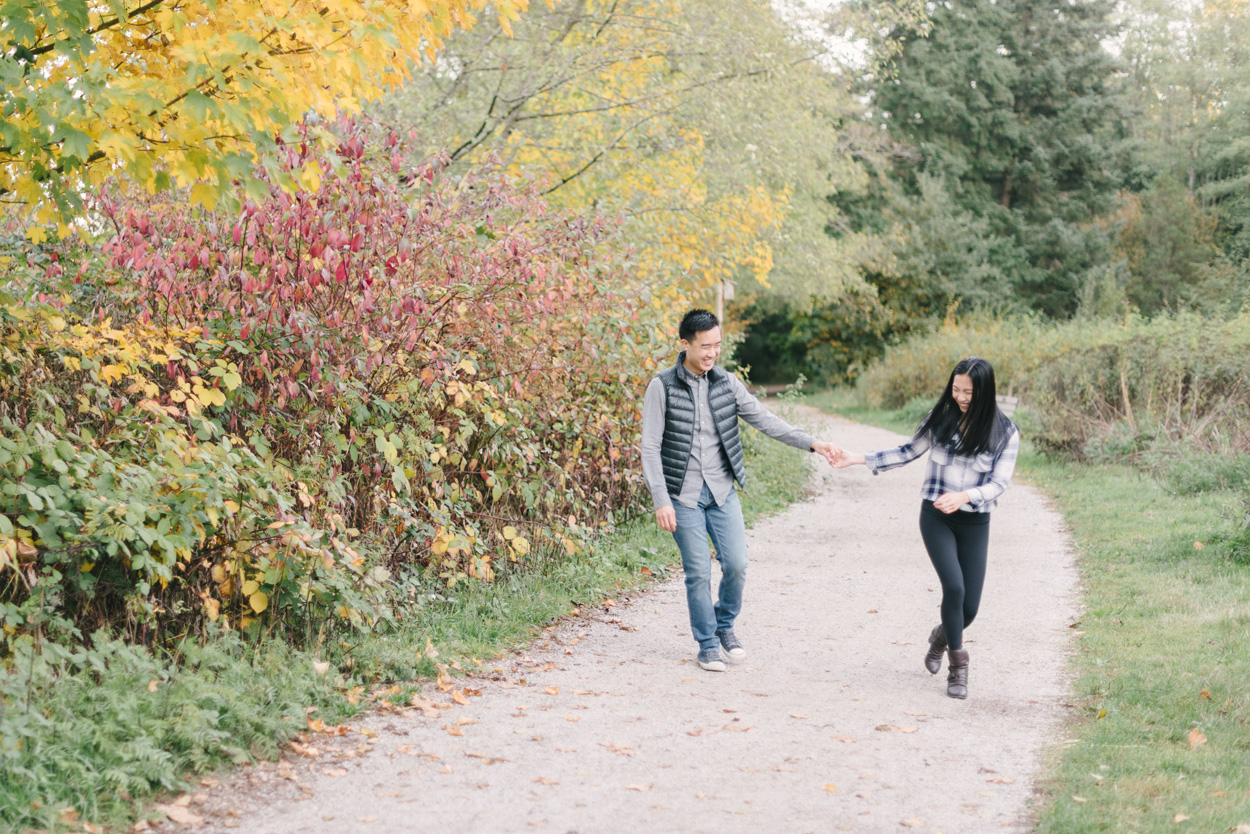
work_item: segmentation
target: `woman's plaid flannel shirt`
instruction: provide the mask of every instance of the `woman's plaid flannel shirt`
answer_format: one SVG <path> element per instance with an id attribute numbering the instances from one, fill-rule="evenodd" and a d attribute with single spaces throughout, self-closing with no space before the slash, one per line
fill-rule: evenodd
<path id="1" fill-rule="evenodd" d="M 996 507 L 998 498 L 1010 483 L 1019 449 L 1019 433 L 1013 425 L 1009 439 L 996 457 L 991 450 L 972 457 L 958 455 L 953 451 L 958 445 L 958 434 L 945 446 L 934 446 L 929 435 L 917 436 L 898 447 L 866 453 L 866 464 L 873 474 L 905 465 L 932 449 L 921 494 L 924 500 L 935 501 L 943 494 L 962 491 L 968 494 L 969 502 L 959 509 L 985 513 L 989 513 Z"/>

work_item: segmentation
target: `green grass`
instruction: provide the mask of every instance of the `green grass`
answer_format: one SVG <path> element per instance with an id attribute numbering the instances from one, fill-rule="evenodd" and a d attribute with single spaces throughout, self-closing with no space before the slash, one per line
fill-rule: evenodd
<path id="1" fill-rule="evenodd" d="M 356 642 L 323 647 L 319 657 L 274 642 L 248 647 L 226 635 L 204 646 L 184 645 L 176 657 L 156 657 L 149 650 L 99 636 L 89 651 L 71 641 L 47 644 L 0 675 L 0 831 L 82 831 L 82 821 L 126 831 L 155 795 L 184 789 L 191 778 L 234 763 L 277 756 L 281 744 L 303 729 L 308 706 L 330 725 L 369 707 L 371 694 L 399 686 L 385 697 L 397 702 L 428 683 L 444 663 L 469 671 L 521 646 L 576 607 L 629 593 L 670 573 L 679 556 L 671 536 L 658 528 L 649 512 L 599 540 L 592 553 L 563 559 L 546 553 L 528 571 L 503 571 L 495 583 L 467 585 L 453 591 L 427 584 L 413 598 L 413 610 L 399 633 L 365 635 Z M 744 431 L 750 481 L 743 503 L 748 524 L 803 497 L 810 483 L 806 455 Z M 331 662 L 330 669 L 320 675 L 312 664 L 317 658 Z M 439 650 L 437 660 L 422 653 L 429 640 Z"/>
<path id="2" fill-rule="evenodd" d="M 1233 563 L 1208 543 L 1215 532 L 1228 529 L 1238 509 L 1234 494 L 1175 497 L 1154 481 L 1126 467 L 1093 467 L 1026 459 L 1022 474 L 1054 498 L 1067 520 L 1080 553 L 1084 604 L 1073 688 L 1083 710 L 1067 732 L 1077 743 L 1057 751 L 1038 831 L 1062 833 L 1114 831 L 1158 832 L 1178 830 L 1175 815 L 1188 815 L 1187 830 L 1222 833 L 1250 820 L 1250 569 Z M 1190 746 L 1190 731 L 1205 735 L 1206 743 Z"/>
<path id="3" fill-rule="evenodd" d="M 1017 475 L 1050 495 L 1064 515 L 1079 556 L 1083 612 L 1072 667 L 1075 710 L 1048 753 L 1048 775 L 1043 781 L 1037 807 L 1037 831 L 1043 834 L 1084 834 L 1088 832 L 1228 832 L 1250 821 L 1250 567 L 1231 561 L 1215 541 L 1221 533 L 1231 531 L 1242 511 L 1238 493 L 1228 491 L 1178 496 L 1148 475 L 1127 466 L 1066 463 L 1046 459 L 1030 449 L 1026 439 Z M 902 415 L 853 406 L 830 411 L 898 431 Z M 1190 746 L 1193 729 L 1205 736 L 1205 743 Z M 1178 825 L 1177 814 L 1190 818 Z"/>

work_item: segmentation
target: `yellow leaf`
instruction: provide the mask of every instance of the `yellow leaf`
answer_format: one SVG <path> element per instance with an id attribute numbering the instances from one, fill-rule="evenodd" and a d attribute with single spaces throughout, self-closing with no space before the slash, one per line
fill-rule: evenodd
<path id="1" fill-rule="evenodd" d="M 515 527 L 508 525 L 503 530 L 503 535 L 506 540 L 510 540 L 514 539 L 517 535 L 517 531 Z"/>
<path id="2" fill-rule="evenodd" d="M 832 793 L 837 793 L 838 789 L 836 785 L 831 783 L 826 783 L 823 788 L 824 791 Z"/>
<path id="3" fill-rule="evenodd" d="M 216 207 L 218 200 L 218 191 L 214 186 L 207 183 L 197 183 L 192 187 L 190 197 L 193 204 L 201 205 L 206 209 L 210 211 Z"/>
<path id="4" fill-rule="evenodd" d="M 232 500 L 224 500 L 223 504 L 232 514 L 236 514 L 240 511 L 240 506 L 236 502 Z"/>
<path id="5" fill-rule="evenodd" d="M 267 609 L 268 603 L 268 596 L 262 591 L 257 591 L 249 596 L 249 606 L 258 614 L 262 613 Z"/>
<path id="6" fill-rule="evenodd" d="M 513 549 L 520 555 L 527 555 L 530 551 L 530 545 L 527 539 L 521 536 L 517 536 L 512 539 L 510 543 Z"/>
<path id="7" fill-rule="evenodd" d="M 259 583 L 254 580 L 247 580 L 243 582 L 240 591 L 245 596 L 250 596 L 259 590 Z"/>
<path id="8" fill-rule="evenodd" d="M 40 226 L 30 226 L 26 233 L 29 240 L 35 244 L 43 244 L 48 238 L 48 233 L 46 229 Z"/>

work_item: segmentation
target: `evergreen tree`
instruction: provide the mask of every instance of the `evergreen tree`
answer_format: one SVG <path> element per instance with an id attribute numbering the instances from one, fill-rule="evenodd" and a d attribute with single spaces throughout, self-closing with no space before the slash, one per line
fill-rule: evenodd
<path id="1" fill-rule="evenodd" d="M 895 138 L 918 149 L 918 163 L 897 168 L 897 176 L 917 194 L 922 173 L 943 178 L 960 206 L 988 222 L 994 234 L 1014 242 L 1014 246 L 992 248 L 992 267 L 1002 273 L 1025 303 L 1052 315 L 1069 315 L 1076 309 L 1084 277 L 1112 257 L 1108 232 L 1090 221 L 1112 208 L 1117 185 L 1116 149 L 1126 108 L 1115 82 L 1116 60 L 1101 45 L 1110 32 L 1110 0 L 952 0 L 932 6 L 927 38 L 911 30 L 895 32 L 902 45 L 893 77 L 876 80 L 872 90 L 877 115 Z"/>

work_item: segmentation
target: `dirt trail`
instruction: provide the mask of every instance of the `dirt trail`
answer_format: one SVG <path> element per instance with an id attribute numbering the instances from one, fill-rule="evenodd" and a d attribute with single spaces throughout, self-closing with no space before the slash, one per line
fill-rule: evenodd
<path id="1" fill-rule="evenodd" d="M 679 574 L 636 600 L 562 625 L 523 654 L 499 662 L 494 678 L 467 682 L 483 694 L 436 717 L 377 715 L 353 725 L 375 732 L 368 755 L 246 768 L 194 809 L 209 816 L 206 831 L 297 832 L 637 832 L 1008 832 L 1029 830 L 1031 798 L 1044 746 L 1058 742 L 1077 573 L 1058 516 L 1035 490 L 1017 483 L 1004 495 L 992 524 L 990 566 L 981 613 L 965 639 L 971 655 L 969 700 L 946 698 L 943 673 L 931 677 L 920 663 L 941 595 L 916 529 L 923 462 L 873 478 L 863 467 L 837 472 L 812 457 L 818 472 L 815 496 L 749 531 L 750 564 L 745 605 L 737 630 L 749 653 L 746 661 L 722 675 L 697 669 Z M 890 432 L 827 418 L 821 435 L 857 452 L 899 442 Z"/>

